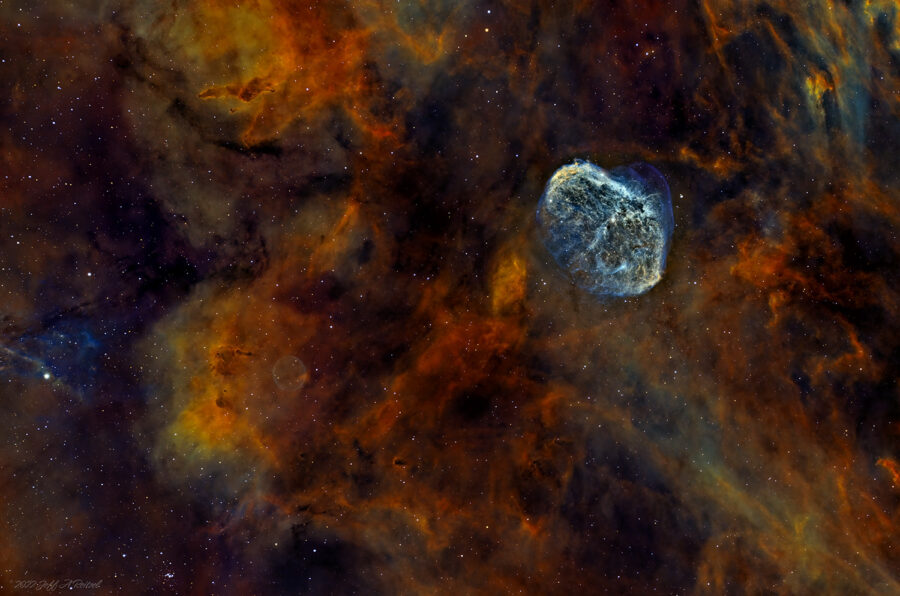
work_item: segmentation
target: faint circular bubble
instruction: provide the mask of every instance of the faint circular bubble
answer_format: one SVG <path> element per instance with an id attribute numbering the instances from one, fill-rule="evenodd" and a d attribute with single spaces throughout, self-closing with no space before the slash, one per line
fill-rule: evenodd
<path id="1" fill-rule="evenodd" d="M 301 359 L 291 355 L 284 355 L 276 361 L 273 367 L 272 372 L 273 379 L 279 390 L 286 391 L 296 391 L 303 387 L 308 379 L 308 371 Z"/>
<path id="2" fill-rule="evenodd" d="M 562 166 L 551 177 L 538 203 L 537 221 L 542 241 L 552 257 L 579 287 L 593 294 L 603 296 L 633 296 L 645 293 L 662 279 L 674 224 L 670 191 L 660 171 L 645 163 L 636 163 L 607 171 L 589 162 L 576 159 L 573 164 Z"/>

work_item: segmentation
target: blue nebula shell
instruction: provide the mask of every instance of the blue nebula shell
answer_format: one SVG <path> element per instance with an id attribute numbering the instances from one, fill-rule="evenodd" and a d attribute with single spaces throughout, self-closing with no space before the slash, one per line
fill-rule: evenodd
<path id="1" fill-rule="evenodd" d="M 667 183 L 659 171 L 646 163 L 636 163 L 607 171 L 589 162 L 576 160 L 571 164 L 559 168 L 549 180 L 538 204 L 537 221 L 543 243 L 554 260 L 571 278 L 576 285 L 593 294 L 601 296 L 633 296 L 645 293 L 660 281 L 664 271 L 674 225 L 671 197 Z"/>

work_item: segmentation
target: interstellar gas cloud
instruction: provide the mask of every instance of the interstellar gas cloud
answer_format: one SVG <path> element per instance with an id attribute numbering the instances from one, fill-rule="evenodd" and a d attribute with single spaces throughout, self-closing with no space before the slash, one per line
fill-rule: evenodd
<path id="1" fill-rule="evenodd" d="M 663 273 L 674 223 L 669 189 L 662 175 L 649 164 L 634 164 L 607 172 L 591 163 L 576 160 L 574 164 L 562 167 L 553 174 L 540 200 L 537 217 L 544 243 L 555 260 L 571 274 L 576 284 L 591 292 L 602 295 L 628 296 L 644 293 L 659 281 Z"/>
<path id="2" fill-rule="evenodd" d="M 465 0 L 102 0 L 2 0 L 0 15 L 0 595 L 36 586 L 76 586 L 95 594 L 333 595 L 664 594 L 900 595 L 900 283 L 900 167 L 900 8 L 896 0 L 469 1 Z"/>

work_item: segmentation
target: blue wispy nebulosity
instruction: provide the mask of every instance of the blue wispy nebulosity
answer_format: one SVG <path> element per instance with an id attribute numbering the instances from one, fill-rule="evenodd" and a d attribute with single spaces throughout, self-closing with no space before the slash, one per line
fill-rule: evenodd
<path id="1" fill-rule="evenodd" d="M 674 224 L 670 193 L 664 177 L 652 166 L 640 163 L 607 171 L 589 162 L 577 160 L 572 164 L 559 168 L 550 179 L 538 205 L 537 219 L 544 244 L 557 263 L 569 274 L 577 285 L 593 294 L 609 296 L 631 296 L 645 293 L 662 278 Z"/>
<path id="2" fill-rule="evenodd" d="M 40 378 L 49 381 L 60 382 L 80 394 L 93 388 L 100 368 L 99 359 L 104 355 L 104 349 L 93 323 L 82 319 L 60 319 L 45 328 L 23 334 L 0 347 L 5 365 L 3 369 L 15 375 L 27 377 Z"/>

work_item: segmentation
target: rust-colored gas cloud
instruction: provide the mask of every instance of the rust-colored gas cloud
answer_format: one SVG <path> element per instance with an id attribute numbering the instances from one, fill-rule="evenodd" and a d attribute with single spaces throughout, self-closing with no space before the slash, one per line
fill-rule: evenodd
<path id="1" fill-rule="evenodd" d="M 79 580 L 95 593 L 276 594 L 648 594 L 895 594 L 900 592 L 900 406 L 898 145 L 900 141 L 900 5 L 896 1 L 808 2 L 328 2 L 203 0 L 195 2 L 8 3 L 0 6 L 0 397 L 6 438 L 0 446 L 0 591 L 14 593 Z M 671 189 L 676 225 L 665 274 L 648 294 L 625 299 L 598 299 L 574 286 L 543 246 L 533 220 L 538 200 L 551 173 L 578 157 L 608 168 L 643 160 L 663 172 Z"/>

